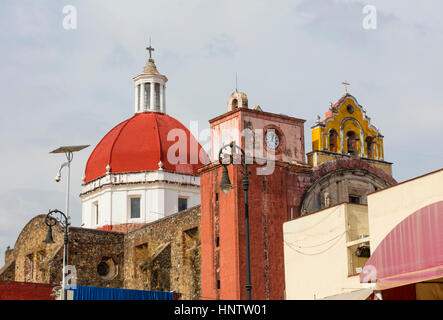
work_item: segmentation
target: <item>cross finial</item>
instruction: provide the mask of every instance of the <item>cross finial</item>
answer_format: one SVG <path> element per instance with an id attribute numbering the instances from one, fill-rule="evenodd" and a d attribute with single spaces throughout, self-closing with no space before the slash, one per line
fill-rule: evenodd
<path id="1" fill-rule="evenodd" d="M 349 83 L 345 80 L 345 81 L 341 83 L 345 86 L 345 93 L 348 93 L 347 88 L 348 85 L 349 87 L 350 83 Z"/>
<path id="2" fill-rule="evenodd" d="M 151 38 L 149 38 L 149 47 L 148 47 L 145 49 L 149 51 L 149 59 L 152 59 L 152 51 L 156 51 L 155 50 L 151 45 Z"/>

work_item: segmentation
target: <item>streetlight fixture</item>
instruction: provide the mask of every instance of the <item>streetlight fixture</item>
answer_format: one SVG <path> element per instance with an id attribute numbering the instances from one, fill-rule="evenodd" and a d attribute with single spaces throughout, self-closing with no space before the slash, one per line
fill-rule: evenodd
<path id="1" fill-rule="evenodd" d="M 68 239 L 69 219 L 64 213 L 56 209 L 54 210 L 50 210 L 48 214 L 46 215 L 45 222 L 48 227 L 47 235 L 43 242 L 49 247 L 54 241 L 52 234 L 52 227 L 56 226 L 58 222 L 62 228 L 63 226 L 64 232 L 64 243 L 63 266 L 63 272 L 62 287 L 64 300 L 67 300 L 66 281 L 66 267 L 67 257 Z M 56 218 L 55 214 L 60 214 L 59 218 Z"/>
<path id="2" fill-rule="evenodd" d="M 233 155 L 237 149 L 241 152 L 241 160 L 243 167 L 243 175 L 242 182 L 243 188 L 245 195 L 245 216 L 246 238 L 246 283 L 245 287 L 247 292 L 247 300 L 251 300 L 251 293 L 252 289 L 250 269 L 250 250 L 249 227 L 249 221 L 248 198 L 249 181 L 248 176 L 249 174 L 246 161 L 246 156 L 244 150 L 233 142 L 222 146 L 219 152 L 219 162 L 223 167 L 222 178 L 219 187 L 225 195 L 235 186 L 231 184 L 227 168 L 228 165 L 233 164 Z M 224 163 L 222 157 L 222 150 L 230 146 L 231 152 L 229 156 L 229 161 Z"/>
<path id="3" fill-rule="evenodd" d="M 227 165 L 223 164 L 223 167 L 222 178 L 218 187 L 220 189 L 221 189 L 224 194 L 227 194 L 230 190 L 231 189 L 235 187 L 235 186 L 231 184 L 231 182 L 229 178 L 228 170 L 227 169 Z"/>
<path id="4" fill-rule="evenodd" d="M 72 161 L 73 157 L 73 153 L 84 149 L 88 147 L 90 145 L 81 145 L 79 146 L 63 146 L 56 149 L 50 152 L 50 153 L 54 154 L 63 153 L 65 154 L 68 161 L 62 164 L 59 169 L 57 175 L 55 179 L 56 182 L 59 182 L 61 179 L 61 171 L 64 167 L 68 167 L 67 189 L 66 202 L 66 210 L 65 210 L 68 220 L 70 219 L 69 212 L 69 201 L 70 179 L 70 164 Z"/>

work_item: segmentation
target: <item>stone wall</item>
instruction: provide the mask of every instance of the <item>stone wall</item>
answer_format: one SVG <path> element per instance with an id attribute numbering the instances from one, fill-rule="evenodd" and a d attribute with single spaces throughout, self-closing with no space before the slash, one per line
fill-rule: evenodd
<path id="1" fill-rule="evenodd" d="M 397 183 L 393 177 L 377 166 L 373 163 L 364 159 L 353 157 L 342 157 L 326 162 L 312 169 L 309 183 L 305 185 L 304 189 L 297 190 L 302 197 L 300 207 L 300 214 L 310 213 L 328 207 L 344 202 L 350 202 L 350 196 L 358 198 L 361 204 L 367 204 L 367 194 L 374 191 L 379 190 Z M 299 177 L 293 176 L 297 181 Z"/>
<path id="2" fill-rule="evenodd" d="M 182 293 L 182 299 L 200 299 L 200 255 L 200 205 L 180 212 L 128 232 L 125 236 L 124 247 L 125 254 L 124 273 L 124 287 L 130 289 L 176 291 Z"/>
<path id="3" fill-rule="evenodd" d="M 201 268 L 200 237 L 200 205 L 137 228 L 128 233 L 71 227 L 69 233 L 68 265 L 76 266 L 77 285 L 164 291 L 176 291 L 182 294 L 182 299 L 200 299 L 200 272 Z M 54 243 L 47 247 L 44 241 L 48 228 L 45 223 L 45 214 L 33 218 L 24 228 L 18 238 L 13 250 L 9 250 L 5 265 L 0 271 L 0 281 L 12 281 L 54 284 L 60 284 L 62 279 L 63 253 L 63 233 L 61 228 L 53 227 Z"/>
<path id="4" fill-rule="evenodd" d="M 46 236 L 48 228 L 44 221 L 46 215 L 39 215 L 30 220 L 26 226 L 22 230 L 15 244 L 14 249 L 8 252 L 6 269 L 0 270 L 0 279 L 21 282 L 46 283 L 50 283 L 51 275 L 51 268 L 58 268 L 57 263 L 53 263 L 54 259 L 63 248 L 63 235 L 57 231 L 57 226 L 53 228 L 53 235 L 55 242 L 49 249 L 43 241 Z"/>
<path id="5" fill-rule="evenodd" d="M 69 255 L 68 262 L 76 267 L 78 285 L 103 287 L 122 288 L 124 277 L 124 233 L 97 230 L 80 228 L 70 228 Z"/>

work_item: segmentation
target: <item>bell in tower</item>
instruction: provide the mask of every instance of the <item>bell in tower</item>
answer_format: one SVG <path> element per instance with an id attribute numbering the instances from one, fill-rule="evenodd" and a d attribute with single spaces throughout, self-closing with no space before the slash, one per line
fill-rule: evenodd
<path id="1" fill-rule="evenodd" d="M 232 111 L 238 108 L 248 108 L 248 99 L 246 94 L 242 92 L 238 92 L 236 89 L 230 96 L 228 102 L 228 111 Z"/>

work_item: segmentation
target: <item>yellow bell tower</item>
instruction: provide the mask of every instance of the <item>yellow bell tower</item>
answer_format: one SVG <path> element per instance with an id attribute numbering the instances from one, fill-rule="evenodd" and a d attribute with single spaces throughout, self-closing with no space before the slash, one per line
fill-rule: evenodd
<path id="1" fill-rule="evenodd" d="M 367 116 L 366 111 L 346 89 L 346 93 L 335 104 L 331 104 L 329 111 L 325 113 L 325 119 L 321 120 L 319 115 L 315 124 L 311 129 L 312 135 L 312 152 L 307 154 L 309 164 L 314 167 L 326 162 L 337 158 L 350 157 L 356 157 L 370 162 L 374 165 L 380 168 L 392 176 L 391 163 L 384 161 L 383 137 L 378 128 L 371 124 L 370 117 Z M 343 84 L 348 85 L 345 81 Z"/>

